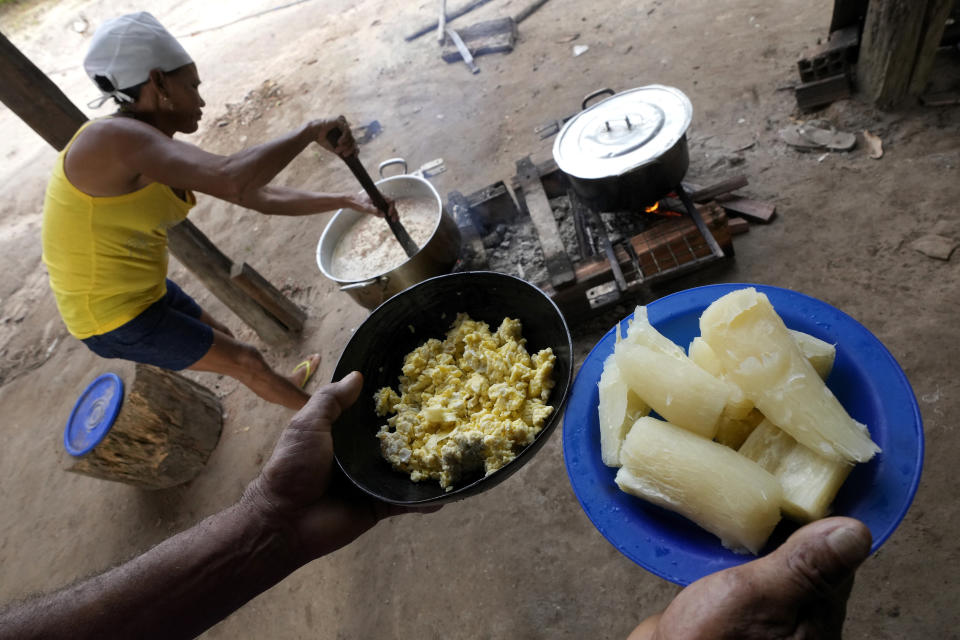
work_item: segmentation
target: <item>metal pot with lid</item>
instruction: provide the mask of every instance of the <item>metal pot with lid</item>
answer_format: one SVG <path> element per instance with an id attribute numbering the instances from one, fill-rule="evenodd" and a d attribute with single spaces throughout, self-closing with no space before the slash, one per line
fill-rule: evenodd
<path id="1" fill-rule="evenodd" d="M 583 110 L 569 119 L 558 134 L 553 147 L 553 156 L 560 170 L 568 176 L 576 194 L 594 209 L 604 211 L 639 210 L 656 202 L 679 185 L 689 166 L 689 158 L 686 133 L 692 118 L 692 105 L 686 95 L 678 89 L 661 85 L 649 85 L 617 93 L 610 89 L 602 89 L 586 96 L 582 104 Z M 588 107 L 590 101 L 606 93 L 609 97 Z"/>

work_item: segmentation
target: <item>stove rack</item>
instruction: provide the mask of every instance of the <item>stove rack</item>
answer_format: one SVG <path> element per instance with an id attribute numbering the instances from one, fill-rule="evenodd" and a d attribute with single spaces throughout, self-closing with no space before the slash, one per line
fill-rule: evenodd
<path id="1" fill-rule="evenodd" d="M 612 230 L 599 212 L 592 211 L 573 192 L 566 177 L 551 160 L 535 165 L 528 156 L 517 162 L 517 173 L 511 181 L 513 196 L 504 181 L 496 182 L 466 196 L 454 191 L 448 195 L 449 210 L 455 217 L 462 233 L 464 250 L 458 268 L 463 269 L 486 269 L 487 263 L 482 237 L 498 224 L 511 225 L 525 218 L 533 222 L 547 273 L 546 279 L 534 283 L 548 293 L 567 315 L 581 316 L 616 302 L 625 296 L 651 298 L 650 287 L 657 283 L 681 276 L 733 256 L 731 235 L 724 209 L 714 202 L 696 205 L 682 184 L 675 189 L 676 198 L 666 198 L 659 203 L 664 215 L 625 211 L 606 218 L 627 220 L 641 227 L 623 232 Z M 565 247 L 560 237 L 558 213 L 551 208 L 550 200 L 569 198 L 570 214 L 562 219 L 563 224 L 575 226 L 577 248 L 573 252 Z"/>

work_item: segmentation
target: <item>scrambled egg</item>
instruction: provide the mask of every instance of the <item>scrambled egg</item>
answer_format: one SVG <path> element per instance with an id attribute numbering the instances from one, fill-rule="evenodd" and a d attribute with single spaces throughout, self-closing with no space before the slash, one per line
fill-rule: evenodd
<path id="1" fill-rule="evenodd" d="M 554 384 L 552 379 L 555 357 L 550 347 L 530 356 L 526 350 L 519 320 L 505 318 L 496 332 L 492 334 L 486 322 L 475 321 L 460 313 L 443 341 L 432 339 L 405 356 L 398 393 L 388 386 L 375 393 L 376 413 L 382 417 L 394 412 L 378 433 L 384 457 L 398 470 L 408 473 L 414 482 L 435 478 L 447 491 L 465 475 L 481 469 L 489 475 L 515 458 L 517 452 L 532 442 L 554 409 L 545 403 Z"/>

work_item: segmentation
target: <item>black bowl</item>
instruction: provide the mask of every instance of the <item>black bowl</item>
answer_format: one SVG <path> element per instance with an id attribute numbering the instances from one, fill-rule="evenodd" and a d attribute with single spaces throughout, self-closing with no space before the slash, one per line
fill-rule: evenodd
<path id="1" fill-rule="evenodd" d="M 356 369 L 364 374 L 364 386 L 359 398 L 334 424 L 332 432 L 336 460 L 344 473 L 359 489 L 380 500 L 399 505 L 439 504 L 475 495 L 500 483 L 521 467 L 539 450 L 559 421 L 572 379 L 572 340 L 563 315 L 549 297 L 534 285 L 515 277 L 493 272 L 465 272 L 436 277 L 422 282 L 394 296 L 374 310 L 356 331 L 341 355 L 333 379 L 338 380 Z M 447 492 L 437 480 L 411 481 L 408 474 L 395 470 L 382 456 L 377 432 L 386 419 L 375 414 L 374 393 L 385 385 L 397 389 L 404 356 L 431 338 L 444 339 L 457 313 L 466 312 L 472 319 L 487 322 L 494 332 L 505 317 L 520 319 L 529 354 L 550 346 L 556 357 L 554 375 L 555 385 L 548 400 L 554 410 L 533 442 L 522 450 L 514 460 L 490 475 L 463 479 Z"/>

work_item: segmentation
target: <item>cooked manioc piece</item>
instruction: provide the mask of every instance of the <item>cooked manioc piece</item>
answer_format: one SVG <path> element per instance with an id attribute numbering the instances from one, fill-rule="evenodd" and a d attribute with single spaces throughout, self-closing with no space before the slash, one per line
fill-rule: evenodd
<path id="1" fill-rule="evenodd" d="M 646 306 L 637 306 L 629 326 L 625 342 L 644 346 L 659 352 L 682 359 L 686 359 L 686 355 L 681 347 L 676 344 L 653 327 L 649 321 Z"/>
<path id="2" fill-rule="evenodd" d="M 826 516 L 837 493 L 853 469 L 853 465 L 842 462 L 824 459 L 798 442 L 780 464 L 775 475 L 780 483 L 784 493 L 783 512 L 790 518 L 801 523 L 809 522 Z"/>
<path id="3" fill-rule="evenodd" d="M 723 545 L 731 550 L 758 553 L 780 519 L 781 489 L 775 478 L 755 463 L 729 448 L 696 435 L 669 423 L 649 417 L 638 419 L 628 433 L 621 450 L 622 467 L 616 475 L 616 482 L 622 490 L 681 514 L 720 538 Z"/>
<path id="4" fill-rule="evenodd" d="M 685 356 L 668 355 L 642 345 L 630 343 L 625 340 L 615 350 L 615 358 L 624 381 L 646 404 L 669 421 L 708 439 L 714 437 L 720 416 L 728 400 L 729 386 L 708 373 Z"/>
<path id="5" fill-rule="evenodd" d="M 835 357 L 835 346 L 804 332 L 789 330 L 801 351 L 823 380 L 827 378 L 832 368 Z M 719 359 L 702 337 L 696 336 L 690 344 L 688 350 L 690 359 L 716 377 L 723 379 L 727 379 Z M 745 419 L 753 408 L 753 402 L 745 396 L 740 388 L 736 387 L 723 413 L 731 419 Z M 721 431 L 725 422 L 721 420 Z M 726 420 L 728 424 L 732 421 Z"/>
<path id="6" fill-rule="evenodd" d="M 852 419 L 801 352 L 795 341 L 765 295 L 751 287 L 729 293 L 715 301 L 702 313 L 700 320 L 701 335 L 717 356 L 729 378 L 741 388 L 765 417 L 816 453 L 831 459 L 863 462 L 873 457 L 880 449 L 871 439 L 865 426 Z"/>
<path id="7" fill-rule="evenodd" d="M 689 359 L 715 377 L 728 383 L 730 387 L 730 392 L 727 404 L 724 409 L 724 415 L 733 420 L 745 419 L 755 407 L 753 403 L 736 384 L 726 379 L 721 362 L 702 338 L 698 336 L 693 339 L 689 346 Z"/>
<path id="8" fill-rule="evenodd" d="M 793 330 L 788 330 L 794 338 L 800 350 L 823 380 L 826 380 L 832 369 L 835 358 L 836 350 L 834 345 L 806 333 Z"/>
<path id="9" fill-rule="evenodd" d="M 715 437 L 715 441 L 736 450 L 741 446 L 759 423 L 764 420 L 763 415 L 754 408 L 746 417 L 739 419 L 729 417 L 726 413 L 722 415 L 718 423 L 718 428 Z"/>
<path id="10" fill-rule="evenodd" d="M 794 439 L 785 432 L 774 425 L 768 420 L 763 420 L 743 443 L 739 449 L 740 454 L 754 461 L 770 473 L 775 474 L 780 463 L 794 446 L 798 444 Z"/>
<path id="11" fill-rule="evenodd" d="M 602 460 L 607 466 L 620 467 L 619 456 L 620 447 L 628 429 L 639 418 L 649 413 L 649 408 L 623 381 L 613 355 L 607 358 L 598 384 L 599 394 L 599 419 L 601 454 Z"/>
<path id="12" fill-rule="evenodd" d="M 765 419 L 756 428 L 739 450 L 740 454 L 754 461 L 777 478 L 783 491 L 782 510 L 790 518 L 803 524 L 826 516 L 837 493 L 854 465 L 822 458 Z"/>

